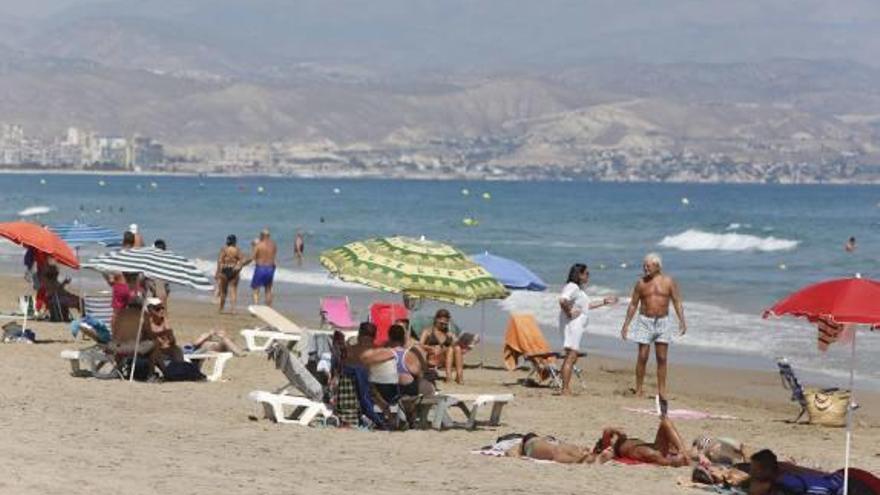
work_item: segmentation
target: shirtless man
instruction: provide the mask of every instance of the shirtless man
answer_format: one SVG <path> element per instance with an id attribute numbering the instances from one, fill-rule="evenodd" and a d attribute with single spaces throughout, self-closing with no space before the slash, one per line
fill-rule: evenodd
<path id="1" fill-rule="evenodd" d="M 662 273 L 662 261 L 659 255 L 651 253 L 645 256 L 643 264 L 644 275 L 635 285 L 622 329 L 620 334 L 625 341 L 628 337 L 630 324 L 637 311 L 639 312 L 632 338 L 638 345 L 638 357 L 636 369 L 636 383 L 635 394 L 640 397 L 644 395 L 643 384 L 651 343 L 654 343 L 657 365 L 658 397 L 662 409 L 666 408 L 666 385 L 668 346 L 672 339 L 672 331 L 668 315 L 670 302 L 672 303 L 679 321 L 679 331 L 682 336 L 686 333 L 687 329 L 678 286 L 672 278 Z"/>
<path id="2" fill-rule="evenodd" d="M 294 255 L 297 262 L 297 266 L 302 266 L 304 254 L 304 238 L 300 230 L 297 230 L 295 235 L 294 248 Z"/>
<path id="3" fill-rule="evenodd" d="M 672 422 L 665 416 L 660 418 L 660 423 L 654 441 L 650 443 L 636 438 L 630 438 L 620 428 L 606 428 L 594 449 L 594 453 L 602 452 L 611 446 L 615 458 L 626 458 L 661 466 L 679 467 L 689 465 L 687 449 Z"/>
<path id="4" fill-rule="evenodd" d="M 268 228 L 265 228 L 261 231 L 258 242 L 254 246 L 253 251 L 251 256 L 243 265 L 253 261 L 255 265 L 251 283 L 251 287 L 253 291 L 253 304 L 259 304 L 259 298 L 260 288 L 264 288 L 266 305 L 271 306 L 273 301 L 272 287 L 276 266 L 277 245 L 270 237 L 270 232 Z"/>

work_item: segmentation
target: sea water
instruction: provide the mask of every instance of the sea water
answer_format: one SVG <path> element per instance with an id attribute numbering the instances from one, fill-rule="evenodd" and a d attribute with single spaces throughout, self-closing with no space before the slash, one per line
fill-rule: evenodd
<path id="1" fill-rule="evenodd" d="M 778 299 L 807 284 L 835 277 L 861 276 L 880 278 L 880 187 L 824 185 L 796 186 L 764 185 L 632 184 L 577 182 L 481 182 L 373 180 L 310 180 L 268 177 L 229 178 L 40 174 L 0 174 L 0 220 L 14 220 L 27 208 L 41 207 L 41 214 L 27 218 L 47 223 L 85 221 L 121 231 L 136 222 L 147 241 L 163 238 L 171 249 L 196 260 L 210 274 L 226 235 L 235 233 L 244 249 L 263 227 L 269 227 L 280 248 L 279 305 L 294 304 L 292 299 L 337 293 L 351 295 L 360 317 L 371 300 L 395 298 L 330 279 L 316 261 L 319 251 L 368 237 L 394 235 L 423 236 L 453 244 L 469 254 L 487 251 L 522 262 L 551 285 L 546 293 L 515 293 L 507 300 L 457 312 L 473 326 L 482 326 L 490 343 L 502 340 L 507 311 L 532 312 L 555 343 L 558 308 L 555 297 L 573 262 L 589 263 L 593 295 L 619 294 L 622 304 L 593 312 L 586 346 L 610 354 L 632 356 L 632 345 L 618 340 L 626 301 L 640 273 L 642 257 L 651 250 L 662 254 L 665 271 L 677 279 L 681 289 L 689 330 L 674 348 L 674 354 L 692 362 L 773 369 L 772 358 L 786 355 L 797 368 L 822 374 L 827 382 L 842 383 L 848 372 L 850 347 L 837 343 L 827 354 L 816 351 L 816 328 L 796 319 L 761 319 L 762 311 Z M 880 388 L 880 333 L 861 332 L 858 337 L 857 374 L 862 385 Z M 20 271 L 21 248 L 0 244 L 0 259 L 7 274 Z M 297 228 L 305 234 L 307 259 L 304 267 L 294 266 L 292 247 Z M 855 253 L 844 252 L 843 245 L 850 236 L 858 238 Z M 83 258 L 95 253 L 96 248 L 84 248 Z"/>

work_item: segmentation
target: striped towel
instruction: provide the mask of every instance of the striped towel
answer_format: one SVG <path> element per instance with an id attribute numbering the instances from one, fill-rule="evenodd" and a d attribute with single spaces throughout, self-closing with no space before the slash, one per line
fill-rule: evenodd
<path id="1" fill-rule="evenodd" d="M 104 323 L 105 325 L 109 326 L 113 316 L 112 299 L 112 295 L 108 294 L 101 294 L 99 295 L 86 295 L 83 299 L 85 314 Z"/>
<path id="2" fill-rule="evenodd" d="M 851 342 L 852 334 L 855 330 L 854 325 L 840 324 L 828 320 L 820 319 L 817 323 L 818 332 L 817 339 L 817 346 L 819 351 L 823 352 L 827 351 L 828 346 L 838 341 L 845 343 Z"/>

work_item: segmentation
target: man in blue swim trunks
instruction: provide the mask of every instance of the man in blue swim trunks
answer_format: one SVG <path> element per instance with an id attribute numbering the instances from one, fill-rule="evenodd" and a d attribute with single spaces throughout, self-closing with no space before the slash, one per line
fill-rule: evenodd
<path id="1" fill-rule="evenodd" d="M 245 264 L 253 261 L 255 264 L 253 275 L 251 281 L 251 287 L 253 291 L 253 304 L 259 304 L 260 289 L 263 288 L 265 294 L 264 299 L 266 305 L 271 306 L 273 301 L 272 288 L 276 265 L 277 245 L 270 237 L 270 232 L 268 228 L 264 228 L 261 232 L 258 242 L 254 246 L 252 254 Z"/>

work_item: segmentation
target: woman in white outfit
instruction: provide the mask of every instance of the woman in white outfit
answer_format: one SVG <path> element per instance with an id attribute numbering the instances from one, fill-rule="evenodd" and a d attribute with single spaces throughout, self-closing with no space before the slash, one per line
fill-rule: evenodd
<path id="1" fill-rule="evenodd" d="M 613 296 L 603 298 L 602 302 L 592 303 L 585 290 L 589 280 L 589 270 L 586 264 L 578 263 L 572 266 L 569 272 L 568 279 L 559 297 L 560 312 L 559 317 L 559 327 L 563 337 L 565 356 L 562 368 L 562 375 L 563 385 L 561 393 L 565 395 L 571 395 L 570 385 L 573 368 L 578 358 L 582 337 L 589 323 L 589 310 L 615 303 L 618 299 Z"/>

